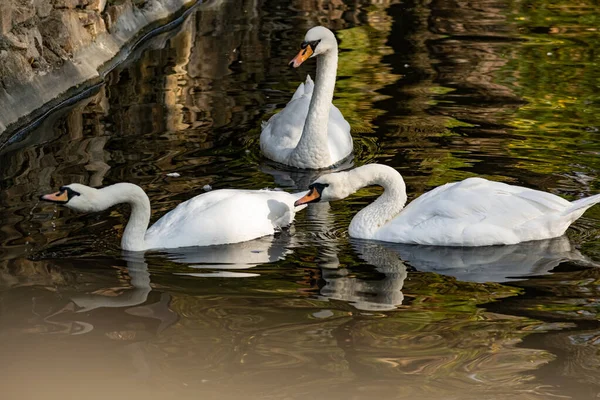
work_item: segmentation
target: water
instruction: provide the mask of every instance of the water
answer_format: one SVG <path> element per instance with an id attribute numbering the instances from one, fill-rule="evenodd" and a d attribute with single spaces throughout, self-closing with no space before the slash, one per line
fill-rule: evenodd
<path id="1" fill-rule="evenodd" d="M 318 22 L 336 30 L 341 49 L 335 102 L 351 124 L 356 145 L 354 166 L 377 161 L 394 166 L 406 178 L 410 199 L 443 183 L 476 175 L 547 191 L 572 199 L 599 192 L 600 113 L 599 22 L 595 2 L 396 2 L 273 2 L 229 2 L 197 10 L 176 30 L 153 39 L 108 77 L 105 85 L 90 97 L 53 115 L 27 137 L 1 151 L 0 191 L 0 373 L 4 398 L 104 398 L 118 394 L 132 398 L 341 398 L 504 399 L 597 398 L 600 391 L 600 268 L 600 207 L 591 208 L 561 239 L 515 246 L 478 249 L 445 249 L 381 244 L 348 239 L 347 227 L 352 216 L 382 192 L 379 188 L 366 188 L 342 203 L 316 205 L 299 214 L 295 226 L 274 237 L 231 246 L 146 253 L 145 257 L 121 252 L 117 246 L 129 211 L 124 206 L 89 216 L 37 202 L 38 195 L 72 182 L 98 186 L 124 181 L 140 184 L 152 199 L 153 221 L 180 202 L 211 188 L 304 188 L 315 175 L 283 170 L 259 157 L 260 123 L 284 105 L 307 73 L 315 74 L 314 60 L 295 71 L 287 67 L 307 29 Z"/>

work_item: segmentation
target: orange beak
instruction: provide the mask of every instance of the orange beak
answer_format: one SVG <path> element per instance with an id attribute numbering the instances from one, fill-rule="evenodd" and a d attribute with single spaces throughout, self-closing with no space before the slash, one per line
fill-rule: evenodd
<path id="1" fill-rule="evenodd" d="M 295 202 L 294 205 L 295 207 L 309 203 L 319 199 L 320 198 L 320 194 L 317 190 L 316 188 L 312 188 L 310 192 Z"/>
<path id="2" fill-rule="evenodd" d="M 299 53 L 290 61 L 289 65 L 295 68 L 299 67 L 302 63 L 308 59 L 313 53 L 313 49 L 312 49 L 311 45 L 306 45 L 305 49 L 301 49 Z"/>
<path id="3" fill-rule="evenodd" d="M 64 204 L 68 202 L 69 198 L 68 199 L 68 194 L 66 190 L 65 190 L 50 194 L 48 194 L 40 196 L 40 200 L 57 203 Z"/>

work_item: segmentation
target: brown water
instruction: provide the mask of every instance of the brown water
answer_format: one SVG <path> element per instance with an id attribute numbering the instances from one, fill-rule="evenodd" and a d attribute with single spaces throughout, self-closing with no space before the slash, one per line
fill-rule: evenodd
<path id="1" fill-rule="evenodd" d="M 376 161 L 392 165 L 404 175 L 411 199 L 440 184 L 476 175 L 548 191 L 572 199 L 600 192 L 599 172 L 600 86 L 600 15 L 594 1 L 435 1 L 272 2 L 230 2 L 197 9 L 177 30 L 154 38 L 107 78 L 106 83 L 90 97 L 49 117 L 37 129 L 0 151 L 0 378 L 2 399 L 64 398 L 364 399 L 594 399 L 600 394 L 600 206 L 589 210 L 561 239 L 515 246 L 463 250 L 391 245 L 350 240 L 346 230 L 352 216 L 382 191 L 377 188 L 364 189 L 346 201 L 312 207 L 300 213 L 291 231 L 245 244 L 140 255 L 121 253 L 117 244 L 129 211 L 123 206 L 98 214 L 85 215 L 37 202 L 38 195 L 72 182 L 99 186 L 127 180 L 143 187 L 152 199 L 154 221 L 178 203 L 202 192 L 204 184 L 217 188 L 304 188 L 314 176 L 282 170 L 259 157 L 260 123 L 285 105 L 307 73 L 315 74 L 314 60 L 296 71 L 286 67 L 308 28 L 320 23 L 335 30 L 341 49 L 335 103 L 351 124 L 356 145 L 354 166 Z"/>

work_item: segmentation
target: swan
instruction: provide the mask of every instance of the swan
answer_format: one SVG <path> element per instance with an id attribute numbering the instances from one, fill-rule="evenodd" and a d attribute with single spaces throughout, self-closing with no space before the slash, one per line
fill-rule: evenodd
<path id="1" fill-rule="evenodd" d="M 325 27 L 317 26 L 307 32 L 299 53 L 289 64 L 296 69 L 307 59 L 315 56 L 320 57 L 317 64 L 316 85 L 308 75 L 306 81 L 300 84 L 290 101 L 283 110 L 273 116 L 263 125 L 260 140 L 261 151 L 267 158 L 286 165 L 306 169 L 320 169 L 332 166 L 350 156 L 353 150 L 352 138 L 350 134 L 350 126 L 341 113 L 332 103 L 336 77 L 338 50 L 337 42 L 333 33 Z"/>
<path id="2" fill-rule="evenodd" d="M 86 212 L 103 211 L 116 204 L 127 203 L 131 205 L 131 214 L 121 241 L 122 249 L 130 251 L 142 251 L 150 249 L 158 249 L 238 243 L 273 234 L 280 229 L 290 225 L 293 221 L 296 209 L 293 204 L 303 193 L 291 194 L 283 191 L 223 189 L 201 194 L 180 204 L 147 229 L 151 215 L 150 201 L 147 195 L 139 186 L 129 183 L 119 183 L 99 189 L 80 184 L 75 183 L 60 187 L 58 192 L 41 196 L 40 200 L 61 204 L 77 211 Z"/>
<path id="3" fill-rule="evenodd" d="M 408 206 L 404 207 L 407 200 L 406 187 L 402 176 L 391 167 L 379 164 L 369 164 L 344 172 L 338 172 L 322 176 L 309 186 L 310 192 L 294 204 L 298 206 L 322 200 L 327 201 L 343 199 L 361 188 L 372 185 L 381 185 L 384 189 L 384 193 L 371 204 L 360 211 L 352 220 L 349 227 L 349 235 L 354 238 L 378 240 L 388 242 L 442 246 L 479 246 L 516 244 L 521 242 L 558 237 L 590 207 L 600 201 L 600 194 L 570 202 L 560 197 L 549 193 L 479 178 L 470 178 L 438 187 L 412 201 Z"/>

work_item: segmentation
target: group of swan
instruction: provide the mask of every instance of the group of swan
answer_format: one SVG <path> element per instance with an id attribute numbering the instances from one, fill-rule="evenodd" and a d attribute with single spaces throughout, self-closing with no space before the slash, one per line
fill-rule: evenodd
<path id="1" fill-rule="evenodd" d="M 353 218 L 349 227 L 350 237 L 399 243 L 441 246 L 475 246 L 504 245 L 558 237 L 590 207 L 600 201 L 600 194 L 571 202 L 553 194 L 478 178 L 471 178 L 439 187 L 419 197 L 405 207 L 407 196 L 404 181 L 397 171 L 385 165 L 369 164 L 347 171 L 328 174 L 317 179 L 306 192 L 292 194 L 281 191 L 223 189 L 202 194 L 182 203 L 161 218 L 148 229 L 151 213 L 149 199 L 143 190 L 134 184 L 120 183 L 100 189 L 78 184 L 63 185 L 58 192 L 41 196 L 42 200 L 58 203 L 81 212 L 102 211 L 116 204 L 127 203 L 131 205 L 131 215 L 121 242 L 122 249 L 130 251 L 237 243 L 272 234 L 292 223 L 296 212 L 311 202 L 341 200 L 366 186 L 377 185 L 384 187 L 383 194 Z M 261 149 L 265 156 L 280 163 L 299 168 L 320 169 L 334 165 L 352 154 L 352 141 L 349 125 L 332 102 L 337 66 L 337 42 L 332 32 L 322 26 L 308 30 L 300 51 L 289 65 L 297 67 L 310 57 L 319 57 L 315 85 L 309 77 L 298 88 L 287 106 L 264 125 L 260 140 Z"/>

